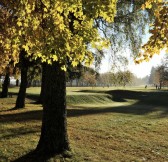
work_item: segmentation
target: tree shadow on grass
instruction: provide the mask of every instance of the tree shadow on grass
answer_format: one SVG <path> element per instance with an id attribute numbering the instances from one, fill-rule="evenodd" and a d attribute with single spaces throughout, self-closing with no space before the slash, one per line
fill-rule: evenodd
<path id="1" fill-rule="evenodd" d="M 162 112 L 159 117 L 166 117 L 168 114 L 168 91 L 162 92 L 143 92 L 123 90 L 115 90 L 111 91 L 107 91 L 106 93 L 110 95 L 111 100 L 117 102 L 127 102 L 127 100 L 136 100 L 137 102 L 131 105 L 127 106 L 107 107 L 96 107 L 95 105 L 95 108 L 91 107 L 85 107 L 87 106 L 81 107 L 77 106 L 70 109 L 68 109 L 68 117 L 73 117 L 85 115 L 91 115 L 103 113 L 119 113 L 128 114 L 139 115 L 143 115 L 157 111 L 162 111 Z M 0 115 L 0 122 L 23 122 L 31 120 L 41 120 L 42 118 L 42 110 L 35 110 L 33 111 L 29 111 L 17 113 L 12 113 Z M 32 95 L 32 99 L 37 99 L 38 95 Z"/>
<path id="2" fill-rule="evenodd" d="M 87 90 L 82 90 L 77 92 L 90 93 L 104 93 L 110 95 L 111 100 L 115 102 L 127 102 L 127 99 L 137 100 L 139 104 L 155 105 L 160 106 L 168 106 L 168 90 L 160 91 L 162 90 L 155 91 L 157 90 L 151 91 L 141 91 L 123 90 L 113 90 L 105 91 Z"/>
<path id="3" fill-rule="evenodd" d="M 33 111 L 20 112 L 14 113 L 4 114 L 0 115 L 0 123 L 4 123 L 19 122 L 17 123 L 25 122 L 33 120 L 42 120 L 42 110 L 35 110 Z"/>
<path id="4" fill-rule="evenodd" d="M 149 105 L 151 106 L 142 105 L 138 105 L 134 104 L 134 105 L 125 106 L 111 107 L 107 107 L 101 108 L 93 107 L 91 108 L 81 107 L 77 109 L 72 107 L 68 112 L 69 116 L 71 117 L 75 117 L 89 115 L 95 115 L 109 113 L 119 113 L 123 114 L 140 115 L 146 115 L 155 112 L 160 112 L 153 116 L 153 117 L 157 118 L 161 118 L 168 117 L 168 108 L 164 107 L 160 107 Z"/>
<path id="5" fill-rule="evenodd" d="M 38 94 L 33 94 L 27 93 L 26 96 L 26 98 L 31 100 L 33 101 L 29 103 L 34 104 L 42 104 L 38 102 L 39 100 L 40 95 Z"/>
<path id="6" fill-rule="evenodd" d="M 57 161 L 55 162 L 59 161 L 57 162 L 65 161 L 66 158 L 68 162 L 69 161 L 71 161 L 69 160 L 73 157 L 72 154 L 67 153 L 59 154 L 52 154 L 48 153 L 47 155 L 44 153 L 39 153 L 39 152 L 35 150 L 28 153 L 29 154 L 24 155 L 21 157 L 17 159 L 12 161 L 13 162 L 47 162 L 49 160 L 52 162 L 53 160 L 54 162 Z"/>
<path id="7" fill-rule="evenodd" d="M 124 114 L 141 115 L 145 115 L 154 112 L 160 111 L 161 113 L 156 116 L 157 117 L 159 118 L 168 116 L 168 107 L 159 107 L 155 105 L 149 105 L 141 104 L 138 102 L 132 105 L 125 106 L 107 107 L 90 107 L 74 106 L 68 109 L 68 117 L 75 117 L 88 115 L 92 115 L 110 113 L 119 113 Z M 42 110 L 35 110 L 33 111 L 29 111 L 18 113 L 8 114 L 4 114 L 0 115 L 0 122 L 3 123 L 20 122 L 18 123 L 37 120 L 42 120 Z"/>
<path id="8" fill-rule="evenodd" d="M 112 101 L 119 102 L 127 102 L 128 99 L 135 100 L 137 100 L 137 102 L 131 105 L 125 105 L 113 107 L 89 107 L 83 106 L 85 107 L 74 106 L 70 108 L 68 108 L 68 117 L 76 117 L 88 115 L 94 115 L 110 113 L 132 114 L 133 115 L 145 115 L 154 112 L 161 111 L 161 113 L 156 115 L 157 118 L 167 117 L 168 115 L 168 102 L 167 97 L 168 97 L 166 92 L 163 93 L 159 92 L 140 92 L 121 90 L 115 90 L 113 91 L 109 91 L 107 92 L 109 95 Z M 33 111 L 19 112 L 7 113 L 0 115 L 0 122 L 3 123 L 9 123 L 18 122 L 18 123 L 39 120 L 41 121 L 42 117 L 42 110 L 35 110 Z M 14 162 L 44 162 L 51 157 L 40 157 L 36 154 L 37 153 L 33 151 L 13 161 Z M 11 134 L 9 134 L 5 136 L 2 137 L 5 138 L 11 138 L 15 136 L 21 136 L 27 134 L 35 133 L 41 129 L 37 128 L 29 130 L 26 128 L 21 131 L 19 127 L 18 130 L 11 130 Z M 162 107 L 159 106 L 164 106 Z"/>
<path id="9" fill-rule="evenodd" d="M 25 155 L 23 155 L 23 156 L 18 158 L 18 159 L 13 160 L 12 162 L 37 162 L 35 161 L 40 162 L 36 157 L 34 151 L 32 151 L 30 152 Z M 45 160 L 41 161 L 42 162 Z"/>
<path id="10" fill-rule="evenodd" d="M 47 162 L 47 161 L 50 157 L 51 156 L 46 157 L 46 155 L 45 157 L 43 153 L 43 155 L 38 155 L 35 150 L 33 151 L 32 151 L 28 153 L 27 154 L 22 156 L 23 157 L 19 157 L 19 158 L 12 161 L 13 162 Z"/>
<path id="11" fill-rule="evenodd" d="M 23 136 L 25 135 L 37 133 L 40 129 L 41 128 L 36 129 L 38 128 L 25 128 L 17 129 L 19 128 L 16 129 L 15 127 L 15 130 L 10 129 L 6 130 L 11 133 L 10 134 L 4 135 L 3 136 L 4 131 L 1 131 L 1 135 L 2 134 L 0 138 L 0 140 L 3 139 L 7 139 Z"/>

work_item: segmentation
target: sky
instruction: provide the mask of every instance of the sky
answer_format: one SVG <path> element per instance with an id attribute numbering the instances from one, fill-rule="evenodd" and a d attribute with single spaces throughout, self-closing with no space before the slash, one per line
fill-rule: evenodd
<path id="1" fill-rule="evenodd" d="M 136 64 L 133 62 L 129 64 L 128 69 L 139 78 L 142 78 L 148 75 L 149 77 L 151 70 L 152 69 L 150 68 L 155 67 L 161 64 L 163 57 L 164 59 L 165 53 L 161 53 L 160 55 L 154 55 L 150 61 L 149 62 L 145 62 L 145 61 L 139 64 Z"/>
<path id="2" fill-rule="evenodd" d="M 142 78 L 148 75 L 150 75 L 151 69 L 153 67 L 155 67 L 162 63 L 161 62 L 163 58 L 165 55 L 165 53 L 163 52 L 159 55 L 154 55 L 152 59 L 148 62 L 145 62 L 145 61 L 139 64 L 135 64 L 133 60 L 130 60 L 130 62 L 128 66 L 128 69 L 135 75 L 139 78 Z M 102 64 L 99 72 L 102 73 L 109 72 L 111 69 L 110 55 L 109 57 L 108 55 L 102 60 Z"/>

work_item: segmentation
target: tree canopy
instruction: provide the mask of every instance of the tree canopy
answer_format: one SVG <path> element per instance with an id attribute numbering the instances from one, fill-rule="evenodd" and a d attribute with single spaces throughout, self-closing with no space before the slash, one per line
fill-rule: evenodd
<path id="1" fill-rule="evenodd" d="M 144 60 L 149 61 L 150 58 L 155 54 L 161 54 L 159 53 L 163 50 L 167 50 L 165 51 L 168 52 L 168 27 L 167 29 L 168 21 L 168 2 L 165 0 L 147 0 L 145 4 L 143 4 L 142 9 L 146 9 L 144 8 L 151 10 L 154 14 L 154 19 L 150 26 L 150 31 L 149 31 L 151 35 L 149 41 L 142 47 L 143 51 L 139 56 L 140 59 L 137 60 L 137 64 L 138 63 Z"/>
<path id="2" fill-rule="evenodd" d="M 41 59 L 41 62 L 46 62 L 50 64 L 54 61 L 59 61 L 62 66 L 62 70 L 66 70 L 66 61 L 67 59 L 71 60 L 72 65 L 75 66 L 80 62 L 85 62 L 85 64 L 89 64 L 92 62 L 93 58 L 91 51 L 89 51 L 87 47 L 89 43 L 93 44 L 95 43 L 101 46 L 106 44 L 105 40 L 101 38 L 95 26 L 94 28 L 95 19 L 102 18 L 107 21 L 113 21 L 116 10 L 116 0 L 96 1 L 97 0 L 89 1 L 85 0 L 81 1 L 77 0 L 68 0 L 64 1 L 60 0 L 56 1 L 54 0 L 50 1 L 46 0 L 24 0 L 20 1 L 1 1 L 1 10 L 4 10 L 9 15 L 9 19 L 7 21 L 8 26 L 3 29 L 10 34 L 7 38 L 6 36 L 3 41 L 1 40 L 1 44 L 3 44 L 3 53 L 6 53 L 9 59 L 9 52 L 11 56 L 10 59 L 12 59 L 16 62 L 18 62 L 18 56 L 21 49 L 23 49 L 27 52 L 27 56 L 31 56 L 31 59 Z M 4 24 L 4 18 L 3 21 Z"/>
<path id="3" fill-rule="evenodd" d="M 62 69 L 66 70 L 66 59 L 70 60 L 72 65 L 75 66 L 80 62 L 85 62 L 85 64 L 90 64 L 93 60 L 93 55 L 87 46 L 91 43 L 93 47 L 99 45 L 99 49 L 108 44 L 106 40 L 100 36 L 97 27 L 97 22 L 102 19 L 105 22 L 116 22 L 110 25 L 114 30 L 113 38 L 110 38 L 112 43 L 112 48 L 118 44 L 120 45 L 123 39 L 121 39 L 127 35 L 121 34 L 122 29 L 128 35 L 127 40 L 134 42 L 130 44 L 133 53 L 137 52 L 138 47 L 141 43 L 141 39 L 135 40 L 130 33 L 135 30 L 141 28 L 141 33 L 145 29 L 134 18 L 138 16 L 142 20 L 141 18 L 144 17 L 143 12 L 138 12 L 142 9 L 150 11 L 154 16 L 153 22 L 150 27 L 150 33 L 152 34 L 148 42 L 143 47 L 144 52 L 140 54 L 137 63 L 141 62 L 143 60 L 148 60 L 156 53 L 160 53 L 160 50 L 167 49 L 168 43 L 167 27 L 168 21 L 168 8 L 166 0 L 146 0 L 145 2 L 137 1 L 120 1 L 115 0 L 97 1 L 96 0 L 90 1 L 85 0 L 81 1 L 77 0 L 76 1 L 68 0 L 64 1 L 60 0 L 59 1 L 51 0 L 53 1 L 43 0 L 36 0 L 9 1 L 1 0 L 0 3 L 0 56 L 1 61 L 4 66 L 1 66 L 1 69 L 6 66 L 11 59 L 16 63 L 18 62 L 20 50 L 25 49 L 27 56 L 31 56 L 31 59 L 39 59 L 43 62 L 50 64 L 54 61 L 58 61 L 62 64 Z M 114 42 L 114 37 L 120 37 L 120 42 L 118 43 Z M 136 21 L 135 26 L 129 24 Z M 120 34 L 115 33 L 118 29 Z M 139 33 L 134 32 L 136 36 Z M 123 4 L 125 8 L 123 11 Z M 109 31 L 109 28 L 105 30 Z"/>

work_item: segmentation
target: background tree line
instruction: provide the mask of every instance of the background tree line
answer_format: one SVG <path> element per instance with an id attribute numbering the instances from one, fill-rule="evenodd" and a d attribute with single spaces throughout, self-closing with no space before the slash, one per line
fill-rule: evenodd
<path id="1" fill-rule="evenodd" d="M 81 65 L 76 66 L 78 67 L 69 67 L 66 74 L 66 85 L 69 86 L 81 86 L 79 87 L 86 86 L 100 86 L 105 87 L 114 86 L 112 87 L 119 86 L 124 86 L 122 87 L 129 86 L 135 86 L 146 85 L 149 81 L 150 85 L 152 81 L 152 75 L 150 75 L 150 78 L 147 76 L 143 78 L 139 78 L 134 75 L 130 70 L 114 72 L 99 73 L 93 68 L 88 67 Z M 27 83 L 26 87 L 40 87 L 42 82 L 42 69 L 40 65 L 36 66 L 31 66 L 28 68 L 27 77 Z M 13 74 L 2 76 L 1 74 L 1 86 L 0 84 L 1 88 L 3 84 L 4 87 L 9 85 L 14 86 L 18 86 L 20 85 L 21 75 L 19 69 L 17 69 L 16 71 L 15 69 L 15 74 Z M 10 78 L 15 78 L 15 84 L 14 82 L 10 83 Z M 155 70 L 156 73 L 156 68 L 152 69 Z M 6 90 L 2 90 L 2 92 L 4 91 Z M 156 76 L 155 79 L 156 81 Z"/>
<path id="2" fill-rule="evenodd" d="M 151 72 L 149 78 L 149 84 L 153 84 L 151 85 L 156 86 L 156 88 L 160 89 L 165 86 L 168 86 L 168 56 L 166 56 L 162 61 L 161 65 L 159 65 L 156 67 L 152 67 Z"/>

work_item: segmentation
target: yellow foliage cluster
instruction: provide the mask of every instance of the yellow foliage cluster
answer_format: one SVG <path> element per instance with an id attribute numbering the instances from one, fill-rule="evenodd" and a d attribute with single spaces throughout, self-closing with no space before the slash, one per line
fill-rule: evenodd
<path id="1" fill-rule="evenodd" d="M 93 56 L 91 52 L 88 48 L 88 44 L 92 42 L 99 42 L 103 45 L 103 41 L 94 25 L 94 19 L 101 18 L 109 22 L 113 21 L 116 11 L 116 4 L 117 0 L 105 0 L 101 1 L 93 0 L 49 0 L 19 0 L 21 1 L 10 2 L 12 1 L 4 2 L 4 6 L 12 11 L 9 16 L 10 22 L 6 23 L 9 25 L 4 30 L 10 33 L 5 39 L 2 45 L 4 49 L 3 53 L 7 56 L 11 55 L 14 62 L 18 62 L 18 55 L 21 49 L 24 49 L 29 57 L 36 60 L 37 58 L 41 60 L 41 62 L 46 62 L 51 65 L 53 61 L 59 61 L 63 65 L 62 69 L 66 70 L 66 62 L 67 58 L 72 62 L 72 66 L 76 66 L 80 62 L 84 62 L 89 65 L 93 60 Z"/>
<path id="2" fill-rule="evenodd" d="M 12 60 L 16 63 L 18 62 L 20 50 L 24 49 L 27 53 L 28 57 L 34 60 L 38 59 L 51 65 L 53 61 L 59 61 L 63 70 L 66 70 L 66 60 L 69 59 L 73 66 L 77 66 L 79 62 L 83 62 L 87 65 L 91 64 L 93 57 L 92 53 L 87 46 L 90 44 L 100 50 L 103 48 L 108 46 L 109 42 L 101 37 L 98 32 L 98 30 L 95 26 L 95 19 L 103 19 L 108 22 L 112 22 L 116 13 L 116 8 L 117 0 L 49 0 L 17 0 L 15 1 L 9 0 L 10 1 L 0 0 L 0 24 L 4 24 L 2 28 L 0 26 L 0 60 L 3 68 Z M 147 43 L 143 47 L 144 54 L 140 54 L 141 58 L 136 62 L 138 63 L 144 60 L 149 60 L 155 53 L 159 53 L 163 49 L 167 49 L 168 43 L 168 2 L 164 0 L 146 0 L 141 9 L 149 9 L 153 11 L 155 16 L 155 20 L 151 27 L 150 31 L 152 35 Z"/>
<path id="3" fill-rule="evenodd" d="M 145 8 L 152 9 L 154 13 L 155 19 L 154 23 L 152 25 L 151 23 L 150 30 L 151 36 L 148 42 L 142 47 L 143 51 L 143 54 L 140 54 L 138 59 L 135 61 L 138 63 L 142 62 L 144 60 L 149 61 L 151 57 L 155 54 L 160 54 L 161 51 L 165 49 L 168 54 L 168 2 L 164 0 L 149 0 L 142 6 L 143 10 Z"/>

